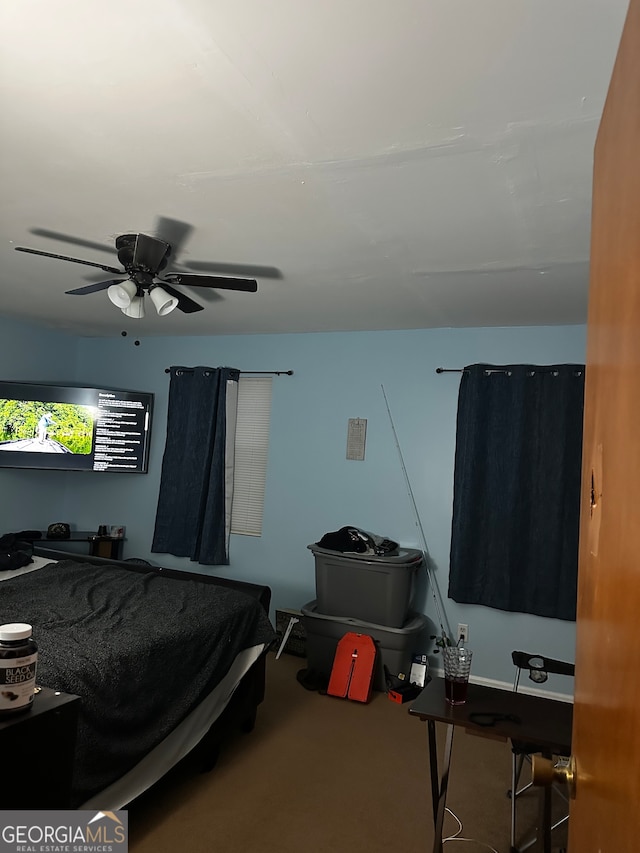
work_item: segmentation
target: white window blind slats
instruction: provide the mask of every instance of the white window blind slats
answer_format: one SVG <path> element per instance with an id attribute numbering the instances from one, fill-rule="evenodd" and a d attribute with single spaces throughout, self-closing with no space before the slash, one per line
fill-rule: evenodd
<path id="1" fill-rule="evenodd" d="M 233 495 L 231 533 L 257 536 L 261 536 L 268 455 L 272 385 L 272 377 L 259 377 L 241 376 L 238 385 L 237 419 L 235 437 L 234 489 Z"/>

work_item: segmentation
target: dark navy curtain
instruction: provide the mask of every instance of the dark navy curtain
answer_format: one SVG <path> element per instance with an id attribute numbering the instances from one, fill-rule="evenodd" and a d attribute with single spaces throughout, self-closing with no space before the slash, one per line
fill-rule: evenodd
<path id="1" fill-rule="evenodd" d="M 584 365 L 501 365 L 476 364 L 464 368 L 459 393 L 455 461 L 453 518 L 450 560 L 449 595 L 454 601 L 574 621 L 576 608 L 584 386 Z"/>
<path id="2" fill-rule="evenodd" d="M 229 561 L 229 479 L 228 450 L 227 421 L 227 390 L 230 379 L 237 383 L 239 371 L 231 368 L 171 367 L 166 442 L 163 459 L 152 551 L 186 557 L 205 565 L 227 565 Z"/>

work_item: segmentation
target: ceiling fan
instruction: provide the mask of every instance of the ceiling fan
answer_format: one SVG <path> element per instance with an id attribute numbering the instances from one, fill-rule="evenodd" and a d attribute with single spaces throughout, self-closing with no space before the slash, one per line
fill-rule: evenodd
<path id="1" fill-rule="evenodd" d="M 68 295 L 86 295 L 106 289 L 110 301 L 122 310 L 125 315 L 135 318 L 144 317 L 144 296 L 148 294 L 160 316 L 164 316 L 177 308 L 185 313 L 192 313 L 203 310 L 203 306 L 185 294 L 175 289 L 174 285 L 181 285 L 251 292 L 257 292 L 257 281 L 252 279 L 215 275 L 202 275 L 178 272 L 167 272 L 163 278 L 159 275 L 167 266 L 172 250 L 171 244 L 155 237 L 136 233 L 119 235 L 114 242 L 119 262 L 125 269 L 120 269 L 103 264 L 24 247 L 14 247 L 18 251 L 95 267 L 105 272 L 124 277 L 94 283 L 67 291 Z"/>

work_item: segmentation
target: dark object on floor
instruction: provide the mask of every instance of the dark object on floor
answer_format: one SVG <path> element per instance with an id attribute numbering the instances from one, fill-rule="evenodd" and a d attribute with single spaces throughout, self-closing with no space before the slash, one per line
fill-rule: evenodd
<path id="1" fill-rule="evenodd" d="M 314 669 L 300 669 L 296 676 L 298 682 L 307 690 L 320 692 L 322 694 L 326 694 L 329 682 L 329 677 L 321 673 Z"/>
<path id="2" fill-rule="evenodd" d="M 390 700 L 398 704 L 403 704 L 408 701 L 413 701 L 421 692 L 423 688 L 421 686 L 414 684 L 408 683 L 397 688 L 389 690 L 387 695 Z"/>

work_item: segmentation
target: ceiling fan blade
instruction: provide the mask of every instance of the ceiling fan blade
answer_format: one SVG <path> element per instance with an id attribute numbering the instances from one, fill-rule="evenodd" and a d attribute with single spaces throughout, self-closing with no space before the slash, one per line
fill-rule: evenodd
<path id="1" fill-rule="evenodd" d="M 123 270 L 102 264 L 87 261 L 52 253 L 36 250 L 24 247 L 15 247 L 15 250 L 36 255 L 53 258 L 84 265 L 95 267 L 104 271 L 116 274 L 122 274 Z"/>
<path id="2" fill-rule="evenodd" d="M 204 310 L 203 307 L 186 295 L 176 290 L 167 283 L 168 282 L 163 281 L 161 287 L 168 293 L 178 299 L 178 303 L 177 308 L 185 313 L 194 313 L 198 311 Z"/>
<path id="3" fill-rule="evenodd" d="M 121 283 L 128 279 L 115 279 L 99 282 L 98 282 L 64 292 L 68 295 L 84 295 L 104 290 L 112 285 Z"/>
<path id="4" fill-rule="evenodd" d="M 144 234 L 137 234 L 136 239 L 133 260 L 134 267 L 146 268 L 151 273 L 157 273 L 170 248 L 169 244 L 163 241 Z"/>
<path id="5" fill-rule="evenodd" d="M 181 221 L 162 216 L 157 216 L 156 225 L 154 232 L 158 238 L 162 240 L 171 246 L 171 255 L 174 261 L 179 257 L 189 237 L 194 229 L 192 225 Z"/>
<path id="6" fill-rule="evenodd" d="M 176 273 L 167 276 L 167 280 L 174 284 L 184 285 L 194 287 L 206 287 L 247 292 L 256 292 L 258 288 L 257 281 L 252 279 L 235 278 L 223 276 L 204 276 L 188 274 Z"/>
<path id="7" fill-rule="evenodd" d="M 33 235 L 68 243 L 100 251 L 107 252 L 113 256 L 114 251 L 113 246 L 110 246 L 47 229 L 39 228 L 33 228 L 29 231 Z"/>
<path id="8" fill-rule="evenodd" d="M 229 263 L 223 262 L 199 261 L 185 261 L 184 266 L 190 270 L 201 272 L 233 276 L 237 274 L 243 276 L 251 275 L 258 278 L 283 279 L 282 273 L 278 268 L 266 265 Z"/>

